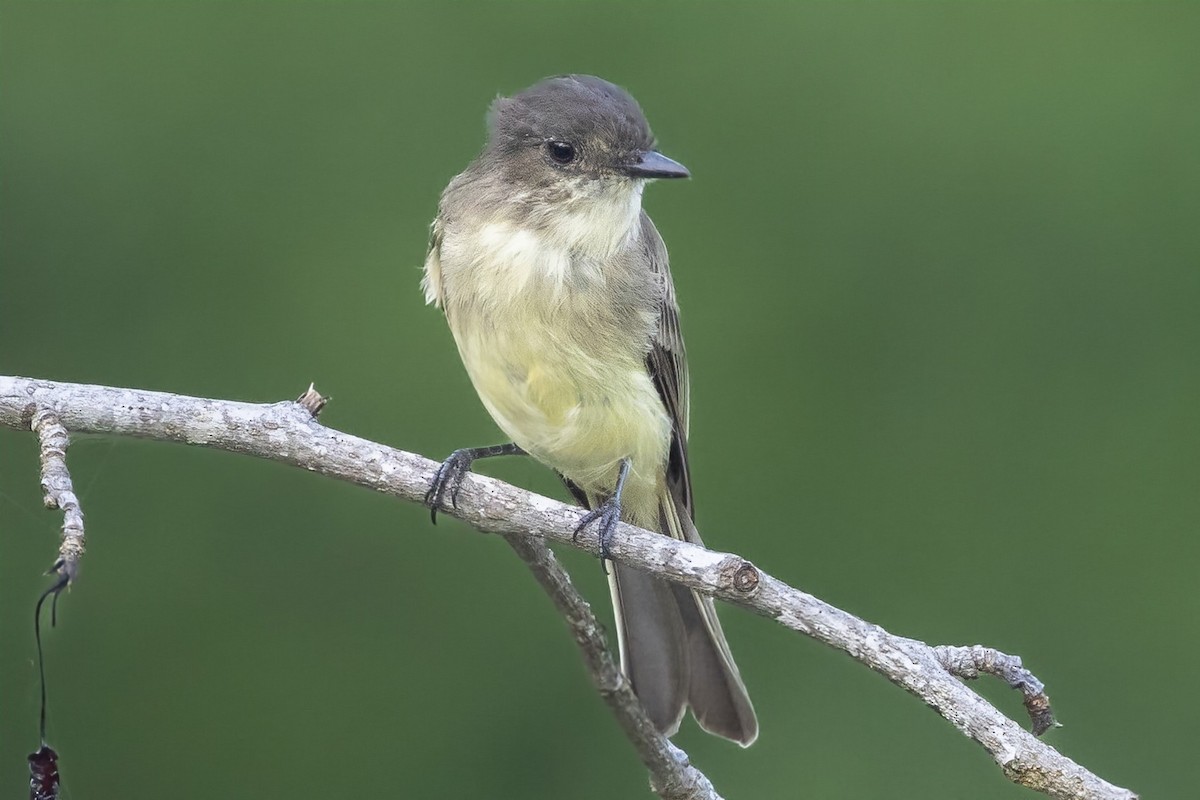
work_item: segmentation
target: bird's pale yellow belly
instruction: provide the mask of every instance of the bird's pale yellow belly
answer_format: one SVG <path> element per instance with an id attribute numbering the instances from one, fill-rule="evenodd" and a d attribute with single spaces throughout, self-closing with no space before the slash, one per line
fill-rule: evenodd
<path id="1" fill-rule="evenodd" d="M 670 434 L 670 421 L 635 344 L 586 336 L 586 327 L 569 336 L 561 320 L 547 320 L 538 314 L 523 313 L 519 302 L 498 319 L 487 320 L 466 318 L 454 328 L 460 353 L 479 396 L 496 422 L 515 443 L 589 492 L 602 495 L 612 491 L 622 458 L 631 458 L 631 471 L 624 495 L 637 506 L 641 495 L 649 503 L 661 484 Z"/>

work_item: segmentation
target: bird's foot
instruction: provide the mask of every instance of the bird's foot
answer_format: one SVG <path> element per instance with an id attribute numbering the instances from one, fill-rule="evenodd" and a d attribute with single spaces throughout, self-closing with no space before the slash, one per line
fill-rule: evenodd
<path id="1" fill-rule="evenodd" d="M 510 455 L 524 455 L 525 451 L 514 443 L 486 447 L 472 448 L 464 448 L 454 451 L 438 468 L 424 497 L 424 503 L 431 508 L 431 520 L 436 525 L 438 508 L 444 508 L 447 495 L 453 508 L 457 508 L 457 499 L 466 475 L 475 461 L 482 458 Z"/>
<path id="2" fill-rule="evenodd" d="M 431 508 L 431 520 L 436 525 L 438 509 L 443 508 L 448 495 L 452 507 L 457 508 L 457 500 L 463 482 L 475 458 L 470 448 L 464 448 L 455 451 L 439 466 L 424 497 L 424 503 Z"/>
<path id="3" fill-rule="evenodd" d="M 602 569 L 607 573 L 607 562 L 611 557 L 610 545 L 615 528 L 621 517 L 621 498 L 624 486 L 631 468 L 631 460 L 626 458 L 621 461 L 614 493 L 594 509 L 582 517 L 573 534 L 573 541 L 577 542 L 581 532 L 595 521 L 599 523 L 597 531 L 598 546 Z"/>
<path id="4" fill-rule="evenodd" d="M 573 540 L 577 541 L 582 531 L 593 523 L 597 523 L 597 534 L 599 553 L 602 563 L 611 558 L 610 544 L 617 524 L 620 520 L 621 514 L 621 505 L 619 497 L 615 496 L 605 501 L 599 506 L 582 517 L 573 534 Z"/>

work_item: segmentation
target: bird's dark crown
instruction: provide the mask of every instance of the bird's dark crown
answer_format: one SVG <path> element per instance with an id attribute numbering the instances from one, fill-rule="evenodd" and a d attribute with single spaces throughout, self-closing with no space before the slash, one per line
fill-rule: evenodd
<path id="1" fill-rule="evenodd" d="M 654 149 L 654 137 L 639 104 L 623 89 L 598 77 L 583 75 L 566 75 L 546 79 L 511 97 L 496 99 L 489 116 L 491 135 L 488 148 L 501 152 L 510 152 L 546 142 L 563 142 L 592 151 L 593 158 L 602 154 L 605 161 L 631 153 Z"/>

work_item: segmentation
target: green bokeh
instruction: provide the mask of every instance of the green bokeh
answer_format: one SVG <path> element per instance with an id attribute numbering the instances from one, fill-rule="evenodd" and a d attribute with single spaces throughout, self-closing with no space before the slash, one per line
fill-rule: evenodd
<path id="1" fill-rule="evenodd" d="M 1187 797 L 1196 787 L 1197 642 L 1200 505 L 1200 8 L 1193 4 L 450 4 L 4 3 L 0 19 L 0 372 L 269 402 L 295 396 L 313 380 L 332 399 L 327 424 L 433 456 L 500 438 L 470 389 L 440 314 L 423 306 L 416 282 L 439 190 L 479 149 L 486 103 L 548 74 L 591 71 L 628 86 L 646 108 L 665 151 L 689 166 L 695 180 L 651 187 L 645 201 L 670 247 L 692 364 L 694 470 L 701 528 L 713 546 L 738 550 L 776 575 L 900 633 L 935 642 L 986 643 L 1019 653 L 1047 683 L 1065 726 L 1047 740 L 1105 777 L 1155 797 Z M 569 635 L 504 544 L 449 521 L 432 530 L 425 510 L 278 465 L 176 445 L 79 436 L 70 453 L 90 532 L 84 572 L 48 638 L 51 732 L 72 798 L 313 797 L 602 798 L 646 796 L 644 773 L 586 678 Z M 1021 797 L 981 751 L 918 702 L 851 660 L 738 610 L 724 609 L 727 630 L 761 716 L 762 738 L 747 752 L 686 727 L 677 739 L 729 798 Z M 60 521 L 40 508 L 32 437 L 0 429 L 0 794 L 18 796 L 36 736 L 37 695 L 30 616 Z M 542 468 L 512 460 L 483 469 L 532 488 L 562 495 Z M 590 558 L 563 555 L 587 594 L 608 614 L 602 574 Z M 1022 712 L 1014 693 L 987 683 L 979 688 L 1012 716 Z"/>

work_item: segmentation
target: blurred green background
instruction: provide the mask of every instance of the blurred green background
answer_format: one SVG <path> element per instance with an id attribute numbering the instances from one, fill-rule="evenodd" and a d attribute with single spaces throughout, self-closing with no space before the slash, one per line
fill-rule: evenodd
<path id="1" fill-rule="evenodd" d="M 670 247 L 692 367 L 694 472 L 701 528 L 712 546 L 736 550 L 782 578 L 898 633 L 938 643 L 986 643 L 1021 655 L 1046 682 L 1064 724 L 1047 741 L 1107 778 L 1158 798 L 1191 795 L 1197 782 L 1197 645 L 1200 502 L 1200 8 L 1193 4 L 482 4 L 7 3 L 0 13 L 0 372 L 267 402 L 295 397 L 312 381 L 333 400 L 321 419 L 332 426 L 440 458 L 455 448 L 500 440 L 463 373 L 441 314 L 422 305 L 418 272 L 440 189 L 481 147 L 487 103 L 551 73 L 593 72 L 627 86 L 646 109 L 664 150 L 693 169 L 694 181 L 650 187 L 645 201 Z M 60 750 L 70 798 L 328 797 L 645 798 L 645 773 L 587 680 L 570 637 L 528 574 L 504 544 L 449 520 L 432 529 L 426 510 L 272 463 L 176 445 L 78 436 L 70 460 L 88 520 L 90 551 L 48 642 L 51 742 Z M 677 739 L 727 796 L 1019 798 L 986 755 L 918 702 L 857 663 L 740 610 L 724 608 L 727 630 L 761 716 L 762 738 L 747 752 L 686 726 Z M 17 797 L 36 738 L 37 691 L 30 617 L 61 519 L 41 509 L 32 436 L 0 429 L 0 793 Z M 558 497 L 564 494 L 538 465 L 508 459 L 483 470 Z M 603 577 L 594 560 L 569 552 L 563 558 L 607 619 Z M 992 682 L 978 688 L 1020 719 L 1018 696 Z"/>

